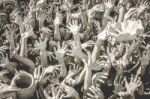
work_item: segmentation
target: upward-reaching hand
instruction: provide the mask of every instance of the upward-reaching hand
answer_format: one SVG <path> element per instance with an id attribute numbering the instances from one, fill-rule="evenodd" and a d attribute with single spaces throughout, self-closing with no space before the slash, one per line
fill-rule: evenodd
<path id="1" fill-rule="evenodd" d="M 79 33 L 81 26 L 81 24 L 77 22 L 79 21 L 74 19 L 72 20 L 71 21 L 68 25 L 67 27 L 68 27 L 73 34 L 75 34 Z"/>
<path id="2" fill-rule="evenodd" d="M 119 5 L 124 6 L 126 6 L 128 2 L 128 0 L 119 0 Z"/>
<path id="3" fill-rule="evenodd" d="M 124 78 L 125 82 L 125 86 L 128 94 L 133 95 L 134 95 L 136 90 L 137 90 L 137 88 L 141 86 L 142 82 L 140 76 L 139 78 L 137 74 L 135 77 L 132 75 L 131 74 L 131 78 L 129 84 L 126 78 Z"/>
<path id="4" fill-rule="evenodd" d="M 46 38 L 45 39 L 43 42 L 40 38 L 38 43 L 38 41 L 36 41 L 34 46 L 36 47 L 34 48 L 42 51 L 45 51 L 47 46 L 46 42 L 49 40 Z"/>
<path id="5" fill-rule="evenodd" d="M 58 12 L 57 11 L 55 15 L 54 24 L 55 26 L 59 26 L 62 22 L 62 14 Z"/>
<path id="6" fill-rule="evenodd" d="M 105 0 L 103 1 L 106 9 L 112 9 L 114 6 L 114 1 L 112 0 Z"/>
<path id="7" fill-rule="evenodd" d="M 138 9 L 138 13 L 141 14 L 145 9 L 149 7 L 149 3 L 146 1 L 148 0 L 144 1 L 146 0 L 142 0 L 142 3 L 141 1 L 140 5 Z"/>
<path id="8" fill-rule="evenodd" d="M 31 25 L 27 25 L 26 31 L 25 32 L 21 34 L 21 38 L 24 39 L 26 39 L 32 36 L 33 34 L 33 27 Z"/>
<path id="9" fill-rule="evenodd" d="M 103 93 L 100 88 L 94 86 L 90 86 L 92 87 L 89 87 L 89 92 L 86 93 L 86 94 L 87 97 L 85 98 L 90 99 L 104 99 L 104 97 Z"/>
<path id="10" fill-rule="evenodd" d="M 65 54 L 67 50 L 67 46 L 68 47 L 65 43 L 62 44 L 62 48 L 59 41 L 58 43 L 58 48 L 56 52 L 55 50 L 55 54 L 58 60 L 59 59 L 63 59 Z"/>

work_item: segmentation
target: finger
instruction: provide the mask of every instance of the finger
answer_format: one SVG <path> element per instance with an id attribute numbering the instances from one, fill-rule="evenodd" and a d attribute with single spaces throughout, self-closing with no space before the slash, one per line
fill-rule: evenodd
<path id="1" fill-rule="evenodd" d="M 1 48 L 6 50 L 7 49 L 9 48 L 6 46 L 2 46 Z"/>
<path id="2" fill-rule="evenodd" d="M 0 55 L 3 57 L 4 57 L 4 53 L 0 51 Z"/>
<path id="3" fill-rule="evenodd" d="M 105 77 L 106 76 L 110 75 L 108 73 L 104 73 Z"/>
<path id="4" fill-rule="evenodd" d="M 47 36 L 44 41 L 46 43 L 48 40 Z"/>
<path id="5" fill-rule="evenodd" d="M 76 65 L 76 70 L 79 70 L 79 65 Z"/>
<path id="6" fill-rule="evenodd" d="M 121 80 L 121 75 L 119 78 L 119 84 L 121 84 L 122 78 Z"/>
<path id="7" fill-rule="evenodd" d="M 35 68 L 34 75 L 34 76 L 37 80 L 37 72 L 38 72 L 37 68 Z"/>
<path id="8" fill-rule="evenodd" d="M 70 99 L 72 97 L 71 94 L 67 94 L 66 96 L 63 96 L 63 98 L 67 98 Z"/>
<path id="9" fill-rule="evenodd" d="M 123 85 L 124 84 L 124 80 L 122 80 L 120 84 Z"/>
<path id="10" fill-rule="evenodd" d="M 98 79 L 98 81 L 104 84 L 105 83 L 102 79 Z"/>
<path id="11" fill-rule="evenodd" d="M 36 92 L 37 99 L 40 99 L 40 97 L 37 89 Z"/>
<path id="12" fill-rule="evenodd" d="M 79 28 L 81 28 L 82 24 L 80 22 L 79 24 Z"/>
<path id="13" fill-rule="evenodd" d="M 64 47 L 63 47 L 65 51 L 67 50 L 68 46 L 68 45 L 64 43 Z"/>
<path id="14" fill-rule="evenodd" d="M 131 76 L 131 80 L 129 81 L 134 82 L 135 78 L 134 80 L 133 73 Z"/>
<path id="15" fill-rule="evenodd" d="M 102 93 L 101 89 L 97 87 L 96 86 L 96 90 L 100 93 Z"/>
<path id="16" fill-rule="evenodd" d="M 138 81 L 135 83 L 140 84 L 141 82 L 141 77 L 138 77 Z"/>
<path id="17" fill-rule="evenodd" d="M 41 64 L 38 68 L 38 77 L 40 77 L 41 71 Z"/>
<path id="18" fill-rule="evenodd" d="M 144 0 L 142 0 L 140 5 L 143 5 L 144 4 Z"/>
<path id="19" fill-rule="evenodd" d="M 39 92 L 40 90 L 39 94 L 40 92 L 40 97 L 44 97 L 45 96 L 44 92 L 43 87 L 39 87 Z"/>
<path id="20" fill-rule="evenodd" d="M 70 86 L 74 85 L 74 83 L 72 79 L 69 79 L 69 85 L 72 85 Z"/>
<path id="21" fill-rule="evenodd" d="M 87 99 L 91 99 L 91 98 L 87 98 Z M 85 98 L 86 99 L 86 98 Z M 93 99 L 93 98 L 92 99 Z"/>
<path id="22" fill-rule="evenodd" d="M 129 11 L 125 14 L 128 14 L 137 10 L 137 8 L 133 8 L 129 9 Z"/>
<path id="23" fill-rule="evenodd" d="M 62 94 L 60 97 L 60 99 L 63 99 L 65 95 L 66 94 Z"/>
<path id="24" fill-rule="evenodd" d="M 75 25 L 78 25 L 78 20 L 75 20 Z"/>
<path id="25" fill-rule="evenodd" d="M 91 86 L 92 89 L 95 94 L 96 92 L 96 88 L 93 86 Z"/>
<path id="26" fill-rule="evenodd" d="M 92 56 L 90 52 L 88 51 L 87 50 L 88 58 L 88 62 L 89 64 L 92 63 Z"/>
<path id="27" fill-rule="evenodd" d="M 130 16 L 137 13 L 137 10 L 134 11 L 129 13 L 129 17 Z"/>
<path id="28" fill-rule="evenodd" d="M 44 77 L 44 73 L 46 69 L 47 68 L 42 67 L 44 68 L 42 68 L 41 79 Z"/>
<path id="29" fill-rule="evenodd" d="M 124 77 L 125 85 L 126 86 L 128 86 L 128 83 L 126 77 Z"/>
<path id="30" fill-rule="evenodd" d="M 58 40 L 57 45 L 58 43 L 57 48 L 60 49 L 62 48 L 59 46 L 61 46 L 59 41 Z"/>
<path id="31" fill-rule="evenodd" d="M 101 78 L 107 79 L 109 77 L 105 76 L 101 76 Z"/>
<path id="32" fill-rule="evenodd" d="M 115 94 L 117 94 L 119 93 L 113 90 L 114 95 Z"/>
<path id="33" fill-rule="evenodd" d="M 89 89 L 94 95 L 95 92 L 92 87 L 89 87 Z"/>
<path id="34" fill-rule="evenodd" d="M 68 29 L 70 29 L 72 25 L 70 21 L 67 25 Z"/>
<path id="35" fill-rule="evenodd" d="M 58 92 L 56 96 L 56 97 L 60 97 L 61 91 L 62 90 L 58 90 Z"/>
<path id="36" fill-rule="evenodd" d="M 71 22 L 72 25 L 75 25 L 75 19 L 72 19 Z"/>
<path id="37" fill-rule="evenodd" d="M 52 59 L 51 55 L 48 55 L 49 62 L 50 61 L 52 61 Z"/>
<path id="38" fill-rule="evenodd" d="M 39 42 L 42 42 L 42 40 L 43 39 L 39 38 Z"/>
<path id="39" fill-rule="evenodd" d="M 56 49 L 56 47 L 53 47 L 54 52 L 58 51 Z"/>
<path id="40" fill-rule="evenodd" d="M 138 87 L 142 85 L 142 81 L 140 81 L 137 86 L 138 86 Z"/>
<path id="41" fill-rule="evenodd" d="M 62 43 L 62 48 L 64 49 L 66 45 L 65 46 L 65 42 Z"/>
<path id="42" fill-rule="evenodd" d="M 90 93 L 85 94 L 89 97 L 91 98 L 89 99 L 94 99 L 95 98 L 93 94 L 92 96 Z"/>
<path id="43" fill-rule="evenodd" d="M 0 49 L 0 52 L 5 53 L 6 51 L 4 49 Z"/>
<path id="44" fill-rule="evenodd" d="M 52 96 L 56 96 L 55 91 L 55 89 L 53 85 L 52 87 Z"/>
<path id="45" fill-rule="evenodd" d="M 134 82 L 137 82 L 138 78 L 138 72 L 135 76 Z"/>

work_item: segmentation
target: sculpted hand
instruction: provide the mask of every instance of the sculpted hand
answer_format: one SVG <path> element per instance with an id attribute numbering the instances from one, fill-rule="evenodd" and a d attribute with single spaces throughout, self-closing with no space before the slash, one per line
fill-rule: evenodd
<path id="1" fill-rule="evenodd" d="M 86 67 L 87 65 L 87 68 L 92 69 L 90 70 L 98 71 L 102 69 L 107 68 L 109 64 L 105 61 L 102 61 L 98 62 L 100 61 L 93 62 L 91 53 L 90 52 L 86 52 L 88 53 L 88 59 L 87 63 L 85 59 L 84 62 Z"/>
<path id="2" fill-rule="evenodd" d="M 79 21 L 74 19 L 72 20 L 71 21 L 68 25 L 67 27 L 68 27 L 73 34 L 75 34 L 79 33 L 81 26 L 82 25 L 77 22 Z"/>
<path id="3" fill-rule="evenodd" d="M 103 71 L 101 72 L 99 72 L 93 75 L 92 80 L 93 85 L 100 86 L 100 85 L 105 83 L 105 81 L 108 77 L 108 73 Z"/>
<path id="4" fill-rule="evenodd" d="M 39 8 L 45 5 L 45 0 L 38 0 L 37 4 L 36 2 L 36 6 L 39 10 Z"/>
<path id="5" fill-rule="evenodd" d="M 44 75 L 45 68 L 42 68 L 42 66 L 38 66 L 40 67 L 36 67 L 33 74 L 36 84 L 40 84 L 38 83 L 42 84 L 43 82 L 41 81 L 44 81 L 44 77 L 43 79 Z"/>
<path id="6" fill-rule="evenodd" d="M 137 13 L 137 8 L 130 8 L 128 11 L 128 13 L 127 11 L 124 17 L 124 20 L 128 20 L 131 19 L 132 15 L 136 13 Z"/>
<path id="7" fill-rule="evenodd" d="M 56 52 L 55 50 L 55 54 L 58 59 L 63 59 L 65 54 L 67 50 L 67 46 L 68 47 L 64 42 L 62 45 L 62 47 L 60 47 L 60 42 L 58 42 L 58 48 Z"/>
<path id="8" fill-rule="evenodd" d="M 61 14 L 58 12 L 56 12 L 56 15 L 54 20 L 54 24 L 55 26 L 59 26 L 62 22 L 62 14 Z"/>
<path id="9" fill-rule="evenodd" d="M 26 39 L 32 36 L 33 34 L 33 27 L 31 25 L 27 25 L 26 31 L 25 32 L 21 34 L 21 38 L 24 39 Z"/>
<path id="10" fill-rule="evenodd" d="M 65 79 L 65 83 L 69 85 L 69 86 L 73 86 L 77 83 L 76 82 L 73 78 L 79 73 L 80 73 L 81 69 L 80 66 L 76 66 L 74 65 L 72 66 L 71 67 L 70 65 L 68 74 Z"/>
<path id="11" fill-rule="evenodd" d="M 36 47 L 34 48 L 42 51 L 44 50 L 45 52 L 47 45 L 46 43 L 48 40 L 46 37 L 44 41 L 42 41 L 39 37 L 39 41 L 40 42 L 36 41 L 34 46 Z"/>
<path id="12" fill-rule="evenodd" d="M 64 99 L 62 98 L 66 95 L 63 93 L 62 93 L 60 89 L 56 92 L 55 93 L 54 88 L 52 88 L 52 90 L 53 98 L 51 99 Z"/>
<path id="13" fill-rule="evenodd" d="M 48 67 L 44 69 L 43 73 L 43 77 L 47 77 L 45 76 L 49 75 L 49 78 L 53 78 L 58 79 L 60 72 L 60 68 L 57 66 L 48 66 Z"/>
<path id="14" fill-rule="evenodd" d="M 140 4 L 139 8 L 138 9 L 138 13 L 141 14 L 145 9 L 149 7 L 149 3 L 147 1 L 143 0 L 142 1 Z"/>
<path id="15" fill-rule="evenodd" d="M 8 51 L 8 47 L 6 46 L 1 46 L 0 49 L 0 55 L 3 57 L 6 52 L 7 49 Z"/>
<path id="16" fill-rule="evenodd" d="M 81 44 L 83 45 L 81 45 L 83 49 L 85 49 L 89 47 L 91 48 L 95 43 L 94 41 L 90 40 L 84 43 Z"/>
<path id="17" fill-rule="evenodd" d="M 112 0 L 105 0 L 103 1 L 106 9 L 112 9 L 114 5 L 114 1 Z"/>
<path id="18" fill-rule="evenodd" d="M 10 25 L 6 25 L 6 31 L 5 29 L 6 38 L 10 45 L 11 45 L 10 48 L 11 50 L 15 49 L 14 46 L 15 48 L 15 43 L 14 45 L 16 33 L 18 31 L 18 27 L 14 24 L 8 24 Z"/>
<path id="19" fill-rule="evenodd" d="M 126 6 L 128 2 L 128 0 L 120 0 L 119 3 L 119 5 L 124 6 Z"/>
<path id="20" fill-rule="evenodd" d="M 7 53 L 5 58 L 5 56 L 2 52 L 0 59 L 0 65 L 3 66 L 9 63 L 9 58 Z"/>
<path id="21" fill-rule="evenodd" d="M 83 57 L 81 58 L 85 57 L 85 55 L 81 50 L 79 45 L 76 45 L 74 41 L 70 41 L 69 44 L 70 42 L 71 48 L 72 50 L 68 52 L 72 52 L 70 53 L 72 54 L 76 57 L 80 58 Z"/>
<path id="22" fill-rule="evenodd" d="M 42 9 L 40 10 L 39 10 L 37 15 L 37 19 L 39 22 L 40 28 L 42 28 L 43 24 L 44 20 L 45 21 L 47 17 L 47 8 L 46 10 L 44 9 L 45 10 Z"/>
<path id="23" fill-rule="evenodd" d="M 14 23 L 6 25 L 7 30 L 6 28 L 7 33 L 8 32 L 15 33 L 18 31 L 18 26 L 15 24 Z"/>
<path id="24" fill-rule="evenodd" d="M 19 25 L 23 23 L 23 19 L 21 18 L 22 17 L 16 14 L 14 14 L 15 12 L 11 14 L 12 20 L 11 21 Z"/>
<path id="25" fill-rule="evenodd" d="M 103 93 L 100 88 L 93 86 L 92 85 L 89 89 L 89 92 L 86 93 L 87 99 L 104 99 L 104 97 Z"/>
<path id="26" fill-rule="evenodd" d="M 116 93 L 124 91 L 123 83 L 125 82 L 120 78 L 122 77 L 116 77 L 114 81 L 114 89 L 115 87 L 114 92 Z"/>
<path id="27" fill-rule="evenodd" d="M 125 82 L 125 86 L 128 94 L 129 92 L 130 95 L 134 95 L 134 94 L 137 89 L 137 88 L 141 86 L 142 82 L 140 76 L 139 78 L 137 74 L 135 77 L 132 75 L 131 74 L 131 78 L 129 83 L 128 83 L 126 78 L 124 78 Z"/>

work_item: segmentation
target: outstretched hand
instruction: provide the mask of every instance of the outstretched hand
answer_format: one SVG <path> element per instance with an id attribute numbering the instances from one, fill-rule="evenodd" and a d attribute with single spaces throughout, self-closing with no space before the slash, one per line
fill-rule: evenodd
<path id="1" fill-rule="evenodd" d="M 100 88 L 92 86 L 90 87 L 89 88 L 89 92 L 86 93 L 87 99 L 89 98 L 90 99 L 104 99 L 104 97 L 103 93 Z"/>
<path id="2" fill-rule="evenodd" d="M 81 26 L 81 24 L 77 21 L 79 20 L 72 19 L 70 23 L 69 23 L 67 27 L 68 27 L 73 34 L 75 34 L 79 33 Z"/>
<path id="3" fill-rule="evenodd" d="M 134 95 L 136 90 L 137 90 L 137 88 L 141 86 L 142 82 L 140 76 L 139 78 L 137 74 L 134 78 L 133 74 L 132 73 L 131 78 L 129 84 L 125 76 L 125 79 L 124 77 L 125 82 L 125 86 L 128 94 L 129 93 L 130 95 Z"/>
<path id="4" fill-rule="evenodd" d="M 104 0 L 103 3 L 104 1 L 105 9 L 112 9 L 114 6 L 114 1 L 112 0 Z"/>
<path id="5" fill-rule="evenodd" d="M 65 43 L 62 44 L 62 48 L 59 41 L 58 43 L 58 48 L 56 52 L 55 50 L 55 54 L 58 60 L 59 59 L 63 59 L 65 54 L 67 50 L 67 46 L 68 47 Z"/>

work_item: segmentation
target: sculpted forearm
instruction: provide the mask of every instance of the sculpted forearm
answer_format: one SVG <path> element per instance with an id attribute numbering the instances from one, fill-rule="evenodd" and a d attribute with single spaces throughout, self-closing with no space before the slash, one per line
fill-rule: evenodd
<path id="1" fill-rule="evenodd" d="M 84 90 L 86 93 L 89 87 L 90 87 L 92 82 L 91 83 L 92 79 L 92 71 L 90 69 L 86 69 L 85 77 L 84 82 Z"/>
<path id="2" fill-rule="evenodd" d="M 102 27 L 104 30 L 106 26 L 107 26 L 109 14 L 110 14 L 110 9 L 106 9 L 104 13 L 104 15 L 102 23 Z"/>
<path id="3" fill-rule="evenodd" d="M 126 10 L 125 7 L 121 7 L 119 10 L 119 15 L 118 22 L 122 22 L 123 21 Z"/>
<path id="4" fill-rule="evenodd" d="M 92 61 L 95 62 L 96 61 L 100 51 L 100 43 L 99 45 L 98 40 L 94 46 L 94 48 L 92 54 Z"/>
<path id="5" fill-rule="evenodd" d="M 63 59 L 59 59 L 58 61 L 61 66 L 60 67 L 60 72 L 61 70 L 60 76 L 63 78 L 65 78 L 67 74 L 67 71 L 66 66 Z"/>
<path id="6" fill-rule="evenodd" d="M 20 56 L 14 53 L 12 56 L 12 58 L 13 58 L 20 62 L 28 67 L 29 67 L 30 71 L 34 71 L 35 65 L 31 60 Z"/>
<path id="7" fill-rule="evenodd" d="M 56 25 L 54 29 L 54 38 L 59 41 L 61 41 L 60 31 L 59 30 L 59 26 Z"/>
<path id="8" fill-rule="evenodd" d="M 27 40 L 26 39 L 22 39 L 21 42 L 22 42 L 20 52 L 20 56 L 23 57 L 27 57 Z"/>

